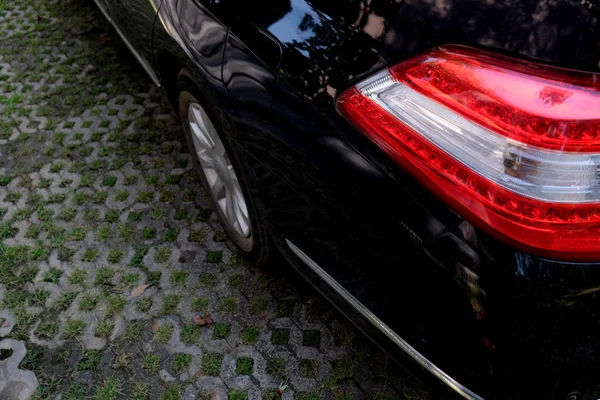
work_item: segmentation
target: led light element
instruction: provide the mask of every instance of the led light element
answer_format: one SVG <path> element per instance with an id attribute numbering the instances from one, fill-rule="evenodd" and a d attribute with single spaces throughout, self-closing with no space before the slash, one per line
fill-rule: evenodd
<path id="1" fill-rule="evenodd" d="M 464 217 L 487 232 L 526 251 L 548 257 L 572 260 L 600 260 L 600 80 L 597 75 L 580 73 L 531 64 L 458 46 L 437 49 L 381 72 L 343 93 L 338 100 L 338 111 L 384 150 L 389 156 Z"/>

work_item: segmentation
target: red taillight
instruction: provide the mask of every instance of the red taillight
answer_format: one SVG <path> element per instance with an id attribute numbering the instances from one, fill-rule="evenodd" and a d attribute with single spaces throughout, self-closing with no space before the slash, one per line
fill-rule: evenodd
<path id="1" fill-rule="evenodd" d="M 464 217 L 491 234 L 524 250 L 547 257 L 572 260 L 600 260 L 600 76 L 531 64 L 458 46 L 437 49 L 379 73 L 345 92 L 338 98 L 338 108 L 342 114 L 397 162 Z"/>

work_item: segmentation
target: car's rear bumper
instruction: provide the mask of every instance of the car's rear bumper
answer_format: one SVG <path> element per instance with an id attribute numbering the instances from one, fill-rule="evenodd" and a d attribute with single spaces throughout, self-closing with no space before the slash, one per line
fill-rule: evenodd
<path id="1" fill-rule="evenodd" d="M 429 284 L 424 284 L 408 296 L 398 293 L 399 303 L 411 297 L 415 303 L 408 305 L 418 313 L 426 313 L 419 321 L 410 312 L 403 314 L 403 307 L 395 304 L 395 314 L 385 307 L 374 310 L 367 306 L 369 298 L 352 294 L 292 242 L 286 241 L 288 258 L 294 258 L 295 264 L 311 282 L 364 332 L 395 358 L 404 363 L 407 357 L 420 369 L 430 373 L 452 393 L 473 399 L 594 399 L 600 379 L 598 357 L 600 346 L 600 327 L 596 292 L 600 286 L 600 265 L 561 263 L 529 256 L 507 248 L 482 235 L 463 222 L 453 231 L 444 234 L 423 248 L 418 258 L 411 258 L 410 262 L 439 268 L 439 274 L 429 276 L 431 293 L 419 298 Z M 384 282 L 381 290 L 389 291 Z"/>

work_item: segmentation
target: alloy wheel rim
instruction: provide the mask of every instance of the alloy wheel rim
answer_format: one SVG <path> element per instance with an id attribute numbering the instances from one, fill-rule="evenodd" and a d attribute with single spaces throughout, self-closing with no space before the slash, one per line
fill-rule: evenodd
<path id="1" fill-rule="evenodd" d="M 196 153 L 200 162 L 201 167 L 209 186 L 210 194 L 218 205 L 226 223 L 237 233 L 243 237 L 248 238 L 251 234 L 251 225 L 247 205 L 234 169 L 226 150 L 214 126 L 206 113 L 198 103 L 190 103 L 188 111 L 189 124 Z"/>

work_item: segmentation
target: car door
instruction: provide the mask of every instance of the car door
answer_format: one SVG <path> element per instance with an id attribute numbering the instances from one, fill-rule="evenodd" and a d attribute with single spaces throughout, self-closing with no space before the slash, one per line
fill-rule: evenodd
<path id="1" fill-rule="evenodd" d="M 111 20 L 117 31 L 126 44 L 156 85 L 160 85 L 155 71 L 152 54 L 152 35 L 155 19 L 162 0 L 97 0 L 101 3 L 106 2 L 108 6 L 108 10 Z"/>

